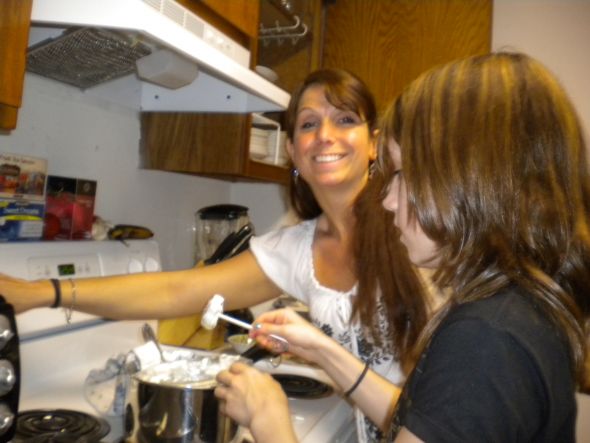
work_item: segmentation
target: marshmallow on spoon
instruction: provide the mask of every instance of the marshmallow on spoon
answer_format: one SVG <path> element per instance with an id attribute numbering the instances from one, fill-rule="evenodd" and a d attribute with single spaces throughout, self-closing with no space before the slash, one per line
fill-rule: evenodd
<path id="1" fill-rule="evenodd" d="M 201 325 L 205 328 L 211 330 L 215 328 L 220 318 L 228 322 L 248 330 L 252 329 L 252 325 L 224 314 L 223 313 L 224 298 L 219 294 L 215 294 L 209 301 L 203 312 L 201 319 Z"/>
<path id="2" fill-rule="evenodd" d="M 222 319 L 237 326 L 241 327 L 247 330 L 251 330 L 253 326 L 250 324 L 227 315 L 223 314 L 224 304 L 224 297 L 219 294 L 215 294 L 208 302 L 203 312 L 201 319 L 201 325 L 206 329 L 211 330 L 215 328 L 219 320 Z M 282 337 L 272 334 L 268 336 L 273 339 L 275 346 L 275 351 L 279 353 L 285 352 L 288 348 L 288 342 Z"/>

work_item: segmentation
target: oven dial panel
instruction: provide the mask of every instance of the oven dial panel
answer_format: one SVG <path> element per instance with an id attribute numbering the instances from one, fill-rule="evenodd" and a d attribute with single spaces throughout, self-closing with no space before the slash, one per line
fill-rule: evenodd
<path id="1" fill-rule="evenodd" d="M 80 278 L 97 276 L 101 275 L 100 261 L 98 255 L 79 255 L 81 256 L 63 257 L 32 257 L 27 260 L 28 270 L 28 276 L 31 280 L 55 278 L 65 277 Z"/>

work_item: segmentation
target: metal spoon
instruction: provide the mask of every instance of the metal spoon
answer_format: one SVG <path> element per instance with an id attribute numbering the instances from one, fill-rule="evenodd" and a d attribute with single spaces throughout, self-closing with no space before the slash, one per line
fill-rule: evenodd
<path id="1" fill-rule="evenodd" d="M 162 363 L 167 361 L 164 355 L 164 353 L 161 347 L 154 330 L 153 329 L 150 324 L 146 323 L 142 327 L 142 335 L 145 341 L 150 341 L 154 343 L 160 355 Z"/>

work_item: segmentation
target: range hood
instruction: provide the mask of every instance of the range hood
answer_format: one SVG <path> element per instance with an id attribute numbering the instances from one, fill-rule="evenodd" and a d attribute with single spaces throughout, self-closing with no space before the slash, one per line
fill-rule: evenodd
<path id="1" fill-rule="evenodd" d="M 249 69 L 249 52 L 215 28 L 173 0 L 33 0 L 29 46 L 42 46 L 47 39 L 58 39 L 72 30 L 89 28 L 100 31 L 118 33 L 132 40 L 138 40 L 153 53 L 170 52 L 180 59 L 195 65 L 196 79 L 187 85 L 173 89 L 142 80 L 134 73 L 84 89 L 85 93 L 101 96 L 111 101 L 143 111 L 182 112 L 229 112 L 240 113 L 278 111 L 286 109 L 290 97 L 288 93 L 255 72 Z"/>

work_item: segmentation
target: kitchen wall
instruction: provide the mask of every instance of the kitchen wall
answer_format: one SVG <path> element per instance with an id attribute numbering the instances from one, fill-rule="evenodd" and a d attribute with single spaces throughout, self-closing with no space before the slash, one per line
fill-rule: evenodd
<path id="1" fill-rule="evenodd" d="M 590 1 L 586 0 L 494 0 L 492 49 L 497 50 L 505 48 L 523 51 L 542 61 L 561 81 L 574 103 L 585 126 L 586 133 L 590 135 L 590 83 L 587 76 L 590 71 L 590 51 L 588 47 L 590 41 Z"/>
<path id="2" fill-rule="evenodd" d="M 247 205 L 258 233 L 266 232 L 281 223 L 286 209 L 280 186 L 269 184 L 234 183 L 185 175 L 139 169 L 139 120 L 136 112 L 85 94 L 73 88 L 32 75 L 27 74 L 23 103 L 17 129 L 8 135 L 0 135 L 0 151 L 30 155 L 47 158 L 50 174 L 81 177 L 99 181 L 95 212 L 110 222 L 145 225 L 154 231 L 159 242 L 165 270 L 192 266 L 193 212 L 206 205 L 229 202 Z M 590 70 L 590 52 L 587 47 L 590 37 L 590 2 L 583 0 L 495 0 L 494 7 L 493 48 L 509 47 L 530 53 L 541 60 L 560 77 L 578 107 L 586 128 L 590 128 L 590 86 L 587 81 L 587 74 Z"/>

